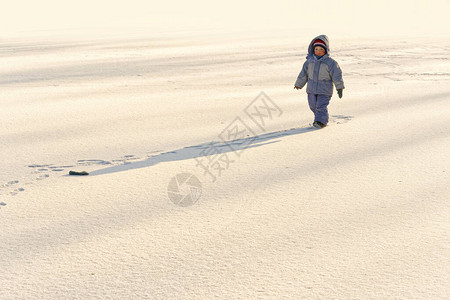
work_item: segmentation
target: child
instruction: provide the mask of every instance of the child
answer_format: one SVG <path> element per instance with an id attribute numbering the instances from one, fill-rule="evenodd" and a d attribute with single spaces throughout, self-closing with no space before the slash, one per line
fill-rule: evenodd
<path id="1" fill-rule="evenodd" d="M 329 56 L 330 52 L 328 37 L 325 35 L 320 35 L 312 40 L 309 46 L 308 51 L 307 59 L 295 83 L 295 89 L 302 89 L 307 82 L 307 87 L 308 101 L 310 108 L 315 116 L 313 126 L 317 128 L 322 128 L 327 125 L 329 117 L 327 107 L 333 93 L 333 82 L 336 87 L 339 97 L 342 98 L 344 86 L 341 69 L 336 61 Z"/>

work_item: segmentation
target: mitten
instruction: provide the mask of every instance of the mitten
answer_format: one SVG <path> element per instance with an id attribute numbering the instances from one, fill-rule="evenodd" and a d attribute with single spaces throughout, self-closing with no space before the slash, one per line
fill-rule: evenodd
<path id="1" fill-rule="evenodd" d="M 343 89 L 339 89 L 337 90 L 339 98 L 342 98 L 343 94 Z"/>

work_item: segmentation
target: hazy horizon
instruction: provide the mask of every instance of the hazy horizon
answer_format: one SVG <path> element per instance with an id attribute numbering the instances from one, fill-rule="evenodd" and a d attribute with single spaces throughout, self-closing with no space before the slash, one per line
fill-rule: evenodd
<path id="1" fill-rule="evenodd" d="M 141 28 L 145 30 L 178 30 L 187 29 L 212 31 L 222 29 L 232 30 L 241 29 L 262 30 L 284 28 L 292 30 L 313 30 L 317 32 L 331 32 L 350 36 L 377 35 L 381 36 L 388 35 L 431 36 L 448 35 L 450 31 L 446 15 L 450 9 L 450 1 L 444 0 L 426 1 L 422 0 L 393 2 L 388 0 L 370 1 L 344 0 L 340 2 L 324 0 L 318 2 L 293 0 L 262 2 L 253 0 L 245 1 L 231 0 L 225 3 L 202 0 L 193 0 L 188 3 L 179 0 L 156 3 L 140 0 L 130 0 L 125 3 L 116 3 L 100 0 L 93 3 L 87 0 L 64 2 L 52 0 L 45 0 L 34 2 L 20 0 L 9 4 L 7 10 L 3 10 L 0 20 L 1 28 L 0 34 L 4 37 L 39 31 L 88 30 L 111 32 L 129 28 Z"/>

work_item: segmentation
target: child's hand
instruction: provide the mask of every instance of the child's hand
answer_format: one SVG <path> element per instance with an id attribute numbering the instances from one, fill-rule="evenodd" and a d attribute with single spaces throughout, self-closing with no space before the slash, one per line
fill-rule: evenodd
<path id="1" fill-rule="evenodd" d="M 301 89 L 300 87 L 296 86 L 294 86 L 294 89 L 298 90 Z"/>
<path id="2" fill-rule="evenodd" d="M 343 96 L 343 89 L 339 89 L 337 90 L 339 98 L 342 98 Z"/>

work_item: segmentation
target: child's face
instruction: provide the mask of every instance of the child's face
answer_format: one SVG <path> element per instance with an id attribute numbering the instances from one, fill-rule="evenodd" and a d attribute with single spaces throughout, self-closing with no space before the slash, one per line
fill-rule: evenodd
<path id="1" fill-rule="evenodd" d="M 315 55 L 320 56 L 326 55 L 325 54 L 325 49 L 319 46 L 316 46 L 314 49 Z"/>

